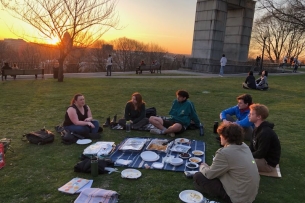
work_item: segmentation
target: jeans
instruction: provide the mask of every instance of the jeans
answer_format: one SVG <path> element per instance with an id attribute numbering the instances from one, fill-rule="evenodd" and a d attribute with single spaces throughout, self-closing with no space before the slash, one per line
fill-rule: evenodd
<path id="1" fill-rule="evenodd" d="M 99 122 L 96 120 L 92 120 L 91 123 L 96 127 L 92 128 L 90 127 L 86 125 L 86 126 L 75 125 L 65 126 L 64 125 L 64 129 L 74 133 L 76 134 L 83 135 L 88 135 L 90 133 L 97 133 L 99 129 Z"/>
<path id="2" fill-rule="evenodd" d="M 224 71 L 224 66 L 221 66 L 220 71 L 220 73 L 218 74 L 223 75 L 224 73 L 223 69 Z"/>

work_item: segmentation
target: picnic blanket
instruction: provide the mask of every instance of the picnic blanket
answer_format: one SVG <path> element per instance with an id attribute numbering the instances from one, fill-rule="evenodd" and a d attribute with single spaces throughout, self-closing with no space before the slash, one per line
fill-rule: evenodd
<path id="1" fill-rule="evenodd" d="M 115 151 L 111 156 L 110 154 L 110 159 L 113 161 L 115 166 L 122 166 L 132 168 L 145 168 L 146 165 L 150 166 L 155 162 L 164 162 L 164 167 L 160 170 L 177 171 L 198 171 L 198 168 L 194 169 L 190 169 L 186 167 L 186 163 L 190 161 L 187 159 L 182 159 L 184 160 L 182 165 L 178 166 L 174 166 L 169 163 L 166 163 L 165 160 L 169 158 L 179 157 L 180 153 L 169 150 L 168 151 L 167 153 L 161 152 L 156 152 L 160 157 L 159 159 L 153 162 L 148 162 L 143 160 L 140 156 L 142 152 L 147 151 L 146 148 L 147 146 L 153 138 L 149 137 L 147 141 L 142 150 L 137 151 L 125 150 L 127 151 L 120 150 L 120 146 L 125 142 L 127 138 L 116 147 Z M 193 156 L 191 152 L 194 150 L 200 150 L 204 152 L 205 152 L 205 143 L 202 141 L 194 140 L 190 140 L 190 142 L 189 143 L 181 144 L 184 145 L 192 147 L 187 152 Z M 196 156 L 202 159 L 202 162 L 205 162 L 205 154 L 201 155 L 203 156 Z M 176 145 L 174 144 L 173 144 L 170 149 Z M 117 160 L 121 160 L 118 163 Z"/>
<path id="2" fill-rule="evenodd" d="M 277 164 L 274 170 L 270 172 L 259 172 L 259 174 L 264 176 L 275 177 L 279 178 L 282 177 L 281 174 L 279 166 L 279 164 Z"/>

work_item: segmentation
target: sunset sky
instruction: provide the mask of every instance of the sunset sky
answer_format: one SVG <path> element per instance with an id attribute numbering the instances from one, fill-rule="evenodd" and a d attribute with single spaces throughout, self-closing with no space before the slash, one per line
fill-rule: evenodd
<path id="1" fill-rule="evenodd" d="M 197 0 L 119 0 L 116 9 L 120 17 L 120 25 L 125 28 L 121 30 L 109 30 L 103 37 L 104 40 L 108 41 L 122 37 L 125 37 L 146 43 L 154 43 L 159 45 L 170 52 L 180 54 L 191 54 L 196 6 Z M 25 33 L 36 35 L 35 31 L 25 24 L 11 17 L 4 11 L 0 9 L 0 40 L 7 38 L 20 38 L 11 32 L 10 29 L 17 33 Z"/>

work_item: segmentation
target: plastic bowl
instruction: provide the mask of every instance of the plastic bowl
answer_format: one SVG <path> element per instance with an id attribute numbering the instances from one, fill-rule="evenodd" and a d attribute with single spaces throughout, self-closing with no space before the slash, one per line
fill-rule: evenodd
<path id="1" fill-rule="evenodd" d="M 183 159 L 179 158 L 172 158 L 170 161 L 170 163 L 171 165 L 178 166 L 182 164 L 183 163 Z"/>

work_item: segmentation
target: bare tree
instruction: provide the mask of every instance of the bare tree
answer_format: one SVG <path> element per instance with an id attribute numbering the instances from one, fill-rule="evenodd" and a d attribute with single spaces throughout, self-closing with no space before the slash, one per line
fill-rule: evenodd
<path id="1" fill-rule="evenodd" d="M 60 52 L 58 60 L 59 64 L 59 72 L 58 81 L 63 82 L 63 68 L 64 62 L 67 56 L 71 51 L 74 46 L 79 47 L 86 47 L 90 45 L 100 38 L 106 32 L 111 28 L 117 28 L 118 22 L 118 17 L 115 12 L 116 0 L 13 0 L 15 1 L 7 0 L 0 0 L 0 1 L 4 8 L 8 10 L 13 16 L 31 25 L 38 30 L 42 37 L 49 39 L 57 38 L 61 41 L 56 45 Z"/>
<path id="2" fill-rule="evenodd" d="M 272 15 L 274 17 L 282 21 L 292 24 L 302 31 L 305 31 L 305 11 L 304 13 L 305 7 L 305 0 L 261 0 L 259 1 L 260 5 L 259 8 L 261 8 L 266 9 L 268 13 Z"/>
<path id="3" fill-rule="evenodd" d="M 302 30 L 297 29 L 293 24 L 280 20 L 272 15 L 268 13 L 255 21 L 252 34 L 252 40 L 254 40 L 257 48 L 263 47 L 264 41 L 263 35 L 266 31 L 269 34 L 266 40 L 265 47 L 266 52 L 265 53 L 267 57 L 271 62 L 275 62 L 279 63 L 281 58 L 285 55 L 289 56 L 297 56 L 304 50 L 305 44 L 304 34 L 305 34 Z"/>

